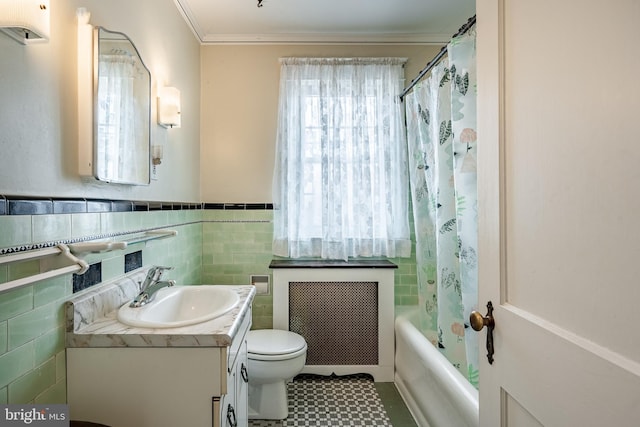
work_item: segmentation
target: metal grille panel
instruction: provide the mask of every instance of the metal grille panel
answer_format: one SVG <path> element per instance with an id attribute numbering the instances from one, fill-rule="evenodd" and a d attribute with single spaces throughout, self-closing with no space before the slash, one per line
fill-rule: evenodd
<path id="1" fill-rule="evenodd" d="M 378 282 L 331 282 L 289 282 L 289 329 L 303 336 L 308 344 L 306 365 L 378 365 Z"/>

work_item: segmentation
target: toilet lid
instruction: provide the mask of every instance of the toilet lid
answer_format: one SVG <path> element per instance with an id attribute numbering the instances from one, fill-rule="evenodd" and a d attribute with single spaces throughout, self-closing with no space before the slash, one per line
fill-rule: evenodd
<path id="1" fill-rule="evenodd" d="M 265 329 L 263 330 L 252 330 L 248 332 L 247 339 L 247 347 L 249 353 L 267 355 L 275 355 L 293 353 L 302 349 L 307 345 L 303 337 L 293 332 L 282 330 Z"/>

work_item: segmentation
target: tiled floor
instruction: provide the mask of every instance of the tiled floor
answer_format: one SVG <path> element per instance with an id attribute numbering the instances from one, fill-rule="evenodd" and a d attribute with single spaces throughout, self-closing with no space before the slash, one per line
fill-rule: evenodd
<path id="1" fill-rule="evenodd" d="M 279 421 L 251 420 L 249 427 L 290 427 L 323 426 L 335 427 L 350 426 L 402 427 L 412 427 L 416 426 L 398 393 L 393 383 L 374 383 L 369 375 L 361 375 L 324 377 L 313 375 L 301 375 L 288 385 L 289 409 L 289 418 Z"/>

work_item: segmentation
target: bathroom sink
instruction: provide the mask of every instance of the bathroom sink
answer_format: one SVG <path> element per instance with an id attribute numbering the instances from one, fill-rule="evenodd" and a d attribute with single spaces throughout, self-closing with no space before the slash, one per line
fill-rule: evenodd
<path id="1" fill-rule="evenodd" d="M 117 320 L 130 326 L 154 328 L 171 328 L 192 325 L 210 320 L 225 314 L 238 304 L 239 298 L 236 292 L 224 286 L 218 285 L 195 285 L 191 286 L 176 286 L 163 288 L 156 292 L 154 299 L 145 305 L 135 308 L 130 307 L 128 302 L 118 310 Z"/>

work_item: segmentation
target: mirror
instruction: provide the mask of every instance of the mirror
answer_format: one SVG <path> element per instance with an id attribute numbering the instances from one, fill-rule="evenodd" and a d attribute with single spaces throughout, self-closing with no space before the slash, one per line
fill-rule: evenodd
<path id="1" fill-rule="evenodd" d="M 93 174 L 96 179 L 113 183 L 146 185 L 150 184 L 150 156 L 151 76 L 132 41 L 123 33 L 111 31 L 101 27 L 94 27 L 94 68 L 94 96 L 93 113 L 94 127 Z"/>

